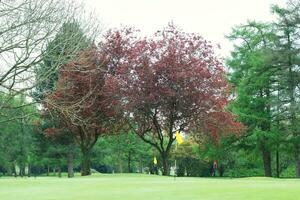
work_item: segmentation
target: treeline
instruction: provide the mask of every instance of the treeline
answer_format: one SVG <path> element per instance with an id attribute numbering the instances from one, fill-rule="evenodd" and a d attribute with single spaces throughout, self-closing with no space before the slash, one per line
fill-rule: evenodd
<path id="1" fill-rule="evenodd" d="M 299 16 L 300 2 L 291 0 L 284 9 L 274 5 L 271 10 L 278 18 L 273 22 L 258 22 L 250 21 L 246 24 L 235 27 L 228 37 L 235 45 L 231 57 L 226 60 L 226 71 L 221 59 L 216 56 L 212 45 L 198 34 L 185 32 L 171 23 L 148 38 L 141 38 L 137 30 L 127 27 L 109 30 L 103 34 L 99 34 L 97 24 L 79 18 L 78 10 L 67 1 L 56 5 L 56 1 L 28 0 L 12 6 L 8 2 L 0 7 L 4 11 L 15 10 L 17 14 L 23 11 L 18 19 L 19 26 L 0 24 L 5 32 L 17 34 L 27 28 L 27 23 L 36 28 L 36 34 L 23 34 L 26 40 L 20 40 L 17 46 L 6 34 L 0 35 L 9 48 L 0 52 L 2 57 L 18 54 L 25 44 L 26 57 L 16 56 L 0 70 L 1 99 L 0 104 L 0 172 L 5 175 L 49 175 L 54 173 L 61 177 L 61 172 L 68 172 L 68 177 L 74 177 L 74 172 L 80 172 L 84 176 L 96 171 L 106 173 L 138 172 L 143 173 L 158 173 L 164 175 L 176 174 L 180 176 L 255 176 L 300 177 L 299 105 L 299 91 L 300 71 L 298 62 L 299 46 Z M 176 138 L 182 136 L 185 142 L 178 146 Z M 44 18 L 37 15 L 22 15 L 30 13 L 43 13 Z M 55 20 L 60 16 L 66 16 L 61 20 Z M 4 15 L 7 19 L 13 15 Z M 31 16 L 30 20 L 23 16 Z M 45 33 L 43 38 L 37 37 Z"/>
<path id="2" fill-rule="evenodd" d="M 151 171 L 157 173 L 161 171 L 162 175 L 169 175 L 177 158 L 180 174 L 199 175 L 205 173 L 197 169 L 197 165 L 208 163 L 200 161 L 200 157 L 174 156 L 176 137 L 185 136 L 186 142 L 191 141 L 192 147 L 197 146 L 197 138 L 218 142 L 221 135 L 241 133 L 243 127 L 226 108 L 230 91 L 226 80 L 222 62 L 215 56 L 212 45 L 196 33 L 186 33 L 171 23 L 148 38 L 139 37 L 138 31 L 133 28 L 126 27 L 118 29 L 112 29 L 100 36 L 100 42 L 96 43 L 96 30 L 85 28 L 94 27 L 83 23 L 74 10 L 71 16 L 67 15 L 66 20 L 56 26 L 54 37 L 45 37 L 46 43 L 41 48 L 43 54 L 32 54 L 31 58 L 35 56 L 38 62 L 29 62 L 23 69 L 26 76 L 22 79 L 12 72 L 20 69 L 14 65 L 7 71 L 3 73 L 3 78 L 13 82 L 2 82 L 4 100 L 2 106 L 4 116 L 16 123 L 13 117 L 5 116 L 5 112 L 9 113 L 11 109 L 30 107 L 33 111 L 30 120 L 21 123 L 29 127 L 27 136 L 28 152 L 22 156 L 23 161 L 16 162 L 16 153 L 12 154 L 2 168 L 5 173 L 16 173 L 16 168 L 20 168 L 19 174 L 24 174 L 26 162 L 28 171 L 39 171 L 48 174 L 51 168 L 59 172 L 67 169 L 69 177 L 73 177 L 78 157 L 81 175 L 91 175 L 91 169 L 100 168 L 101 164 L 107 167 L 106 171 L 124 172 L 124 159 L 127 163 L 127 172 L 144 171 L 144 165 Z M 25 13 L 30 12 L 25 8 L 38 4 L 37 13 L 41 12 L 40 7 L 48 11 L 42 1 L 27 0 L 24 4 L 20 3 Z M 12 102 L 19 98 L 20 94 L 25 95 L 20 106 L 12 107 Z M 65 8 L 60 9 L 54 4 L 49 4 L 58 11 L 53 14 L 60 14 Z M 98 145 L 101 151 L 95 157 L 95 149 Z M 49 12 L 46 18 L 35 20 L 48 20 L 53 13 Z M 26 81 L 32 81 L 33 85 L 27 88 Z M 7 145 L 10 149 L 19 148 L 19 144 L 15 146 Z M 4 120 L 1 126 L 10 127 Z M 15 134 L 7 130 L 4 135 Z M 111 160 L 110 165 L 103 161 Z M 32 108 L 27 104 L 32 101 Z M 17 119 L 24 116 L 17 114 Z M 19 6 L 11 8 L 18 10 Z M 105 143 L 110 149 L 105 149 Z M 186 160 L 191 161 L 188 166 Z M 154 163 L 154 158 L 159 161 Z M 18 84 L 14 83 L 18 79 Z"/>
<path id="3" fill-rule="evenodd" d="M 55 137 L 48 137 L 44 131 L 49 125 L 49 120 L 43 120 L 42 124 L 39 124 L 40 118 L 33 116 L 25 116 L 23 115 L 36 109 L 34 105 L 32 107 L 24 109 L 17 109 L 11 113 L 12 116 L 16 115 L 20 116 L 20 120 L 16 120 L 8 122 L 1 126 L 0 143 L 1 152 L 0 157 L 0 176 L 30 177 L 43 176 L 53 176 L 62 177 L 64 176 L 73 177 L 75 173 L 81 172 L 81 162 L 82 158 L 80 150 L 77 146 L 71 139 L 67 132 L 62 135 Z M 162 174 L 161 170 L 156 170 L 162 168 L 161 157 L 151 146 L 144 143 L 139 137 L 132 133 L 121 133 L 117 136 L 107 136 L 100 139 L 93 148 L 91 154 L 91 173 L 141 173 Z M 210 176 L 210 163 L 202 160 L 196 152 L 197 145 L 186 142 L 171 155 L 169 161 L 173 166 L 176 158 L 178 168 L 177 176 Z M 20 105 L 24 99 L 16 97 L 15 106 Z M 153 162 L 155 156 L 159 163 L 155 166 Z M 33 109 L 29 111 L 26 109 Z"/>
<path id="4" fill-rule="evenodd" d="M 228 154 L 224 159 L 232 163 L 235 171 L 231 172 L 237 176 L 259 175 L 280 177 L 293 176 L 300 177 L 300 140 L 299 119 L 300 115 L 299 98 L 300 69 L 299 64 L 299 40 L 300 6 L 299 1 L 289 1 L 286 7 L 272 6 L 271 10 L 276 19 L 271 22 L 260 22 L 250 21 L 245 24 L 234 27 L 232 33 L 228 35 L 228 39 L 234 42 L 234 49 L 230 57 L 227 61 L 229 79 L 236 91 L 236 100 L 230 105 L 230 109 L 239 116 L 239 120 L 247 127 L 247 132 L 238 139 L 225 139 L 222 148 L 236 149 Z"/>

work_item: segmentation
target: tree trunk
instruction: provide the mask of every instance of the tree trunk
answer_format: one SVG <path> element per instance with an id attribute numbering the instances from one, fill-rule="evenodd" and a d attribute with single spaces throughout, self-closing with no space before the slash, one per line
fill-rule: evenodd
<path id="1" fill-rule="evenodd" d="M 7 170 L 7 174 L 10 176 L 14 175 L 13 174 L 13 169 L 10 167 L 8 167 Z"/>
<path id="2" fill-rule="evenodd" d="M 131 169 L 131 152 L 129 149 L 128 156 L 128 172 L 131 173 L 132 172 Z"/>
<path id="3" fill-rule="evenodd" d="M 143 162 L 141 158 L 140 157 L 139 165 L 140 173 L 143 173 Z"/>
<path id="4" fill-rule="evenodd" d="M 82 154 L 81 169 L 81 176 L 84 176 L 91 175 L 91 158 L 90 160 L 91 149 L 87 148 L 83 148 L 85 149 L 80 149 L 82 150 Z"/>
<path id="5" fill-rule="evenodd" d="M 47 176 L 49 176 L 50 171 L 50 167 L 48 163 L 47 168 Z"/>
<path id="6" fill-rule="evenodd" d="M 61 171 L 61 167 L 59 165 L 58 170 L 58 177 L 61 178 L 62 176 Z"/>
<path id="7" fill-rule="evenodd" d="M 223 164 L 219 163 L 218 169 L 219 173 L 219 176 L 222 177 L 223 177 L 223 176 L 225 172 L 225 166 Z"/>
<path id="8" fill-rule="evenodd" d="M 264 145 L 262 145 L 262 152 L 263 160 L 265 175 L 267 177 L 272 177 L 271 159 L 271 153 L 270 151 L 266 149 Z"/>
<path id="9" fill-rule="evenodd" d="M 31 166 L 32 165 L 28 164 L 28 175 L 27 173 L 28 177 L 31 177 Z"/>
<path id="10" fill-rule="evenodd" d="M 122 160 L 119 156 L 118 158 L 118 173 L 123 173 L 123 167 Z"/>
<path id="11" fill-rule="evenodd" d="M 23 178 L 23 169 L 21 165 L 20 164 L 19 175 L 19 176 Z"/>
<path id="12" fill-rule="evenodd" d="M 162 175 L 167 176 L 170 174 L 169 167 L 168 158 L 168 154 L 165 152 L 163 152 L 161 156 L 162 156 L 162 158 L 163 170 Z"/>
<path id="13" fill-rule="evenodd" d="M 277 148 L 276 153 L 276 177 L 279 178 L 280 176 L 280 166 L 279 155 L 279 151 Z"/>
<path id="14" fill-rule="evenodd" d="M 74 177 L 74 172 L 73 168 L 74 166 L 74 153 L 70 151 L 69 153 L 68 151 L 68 178 L 70 178 Z"/>

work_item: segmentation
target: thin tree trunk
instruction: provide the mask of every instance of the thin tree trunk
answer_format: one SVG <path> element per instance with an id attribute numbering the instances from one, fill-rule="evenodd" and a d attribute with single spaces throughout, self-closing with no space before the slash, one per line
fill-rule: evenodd
<path id="1" fill-rule="evenodd" d="M 58 170 L 58 177 L 61 178 L 62 176 L 61 171 L 61 167 L 59 165 Z"/>
<path id="2" fill-rule="evenodd" d="M 13 171 L 11 167 L 8 167 L 7 172 L 8 175 L 11 176 L 13 175 Z"/>
<path id="3" fill-rule="evenodd" d="M 17 167 L 16 161 L 14 161 L 13 164 L 13 168 L 14 176 L 17 177 L 18 176 Z"/>
<path id="4" fill-rule="evenodd" d="M 131 150 L 129 150 L 128 155 L 128 172 L 131 173 L 132 172 L 131 169 Z"/>
<path id="5" fill-rule="evenodd" d="M 139 163 L 140 173 L 143 173 L 143 163 L 141 157 Z"/>
<path id="6" fill-rule="evenodd" d="M 119 173 L 123 173 L 123 169 L 122 160 L 119 156 L 118 161 L 118 167 L 119 169 L 118 168 Z"/>
<path id="7" fill-rule="evenodd" d="M 31 166 L 32 165 L 28 164 L 28 177 L 31 177 Z"/>
<path id="8" fill-rule="evenodd" d="M 74 165 L 74 153 L 70 151 L 68 154 L 68 178 L 70 178 L 74 177 L 74 169 L 73 171 Z"/>
<path id="9" fill-rule="evenodd" d="M 49 176 L 50 171 L 50 167 L 48 163 L 47 168 L 47 176 Z"/>
<path id="10" fill-rule="evenodd" d="M 277 148 L 276 153 L 276 177 L 279 178 L 280 176 L 280 166 L 279 155 L 279 151 Z"/>
<path id="11" fill-rule="evenodd" d="M 221 165 L 221 162 L 219 162 L 218 170 L 220 178 L 221 176 L 222 178 L 225 172 L 225 167 L 222 163 Z"/>
<path id="12" fill-rule="evenodd" d="M 23 167 L 24 166 L 20 165 L 19 176 L 23 178 Z"/>

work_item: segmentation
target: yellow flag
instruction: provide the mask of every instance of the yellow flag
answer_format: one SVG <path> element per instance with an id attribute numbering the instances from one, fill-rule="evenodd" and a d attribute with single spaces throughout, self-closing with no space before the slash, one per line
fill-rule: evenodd
<path id="1" fill-rule="evenodd" d="M 183 141 L 182 136 L 181 136 L 179 131 L 176 131 L 176 139 L 179 145 L 183 143 Z"/>
<path id="2" fill-rule="evenodd" d="M 155 156 L 153 161 L 154 165 L 157 165 L 157 160 Z"/>

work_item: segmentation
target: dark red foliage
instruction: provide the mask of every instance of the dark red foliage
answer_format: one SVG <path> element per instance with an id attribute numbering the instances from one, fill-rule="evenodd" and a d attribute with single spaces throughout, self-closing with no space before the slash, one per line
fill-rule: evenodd
<path id="1" fill-rule="evenodd" d="M 99 55 L 97 49 L 94 47 L 80 53 L 74 60 L 63 67 L 60 72 L 59 79 L 54 92 L 46 98 L 45 103 L 46 107 L 50 110 L 53 110 L 60 113 L 60 117 L 68 124 L 69 128 L 74 129 L 74 133 L 79 131 L 75 129 L 81 128 L 83 132 L 91 132 L 94 134 L 101 134 L 105 133 L 105 128 L 111 114 L 108 107 L 105 106 L 106 104 L 103 93 L 103 88 L 106 70 L 103 64 L 99 59 Z"/>
<path id="2" fill-rule="evenodd" d="M 128 34 L 134 35 L 132 30 L 122 30 L 110 32 L 107 45 L 105 50 L 107 61 L 115 70 L 114 76 L 109 76 L 106 83 L 107 87 L 111 88 L 110 95 L 115 97 L 122 106 L 127 114 L 131 113 L 131 119 L 138 124 L 139 134 L 145 134 L 145 130 L 151 129 L 152 132 L 157 132 L 159 129 L 174 133 L 177 130 L 182 130 L 193 127 L 201 127 L 201 131 L 211 134 L 216 138 L 218 134 L 230 133 L 236 133 L 240 131 L 241 125 L 234 121 L 234 117 L 229 113 L 225 111 L 225 107 L 228 103 L 228 86 L 226 82 L 223 65 L 220 61 L 214 54 L 211 44 L 197 34 L 190 34 L 179 31 L 176 27 L 171 24 L 162 31 L 157 32 L 153 38 L 149 39 L 139 39 L 133 36 L 128 36 Z M 156 127 L 153 122 L 154 117 L 160 126 Z"/>
<path id="3" fill-rule="evenodd" d="M 164 176 L 168 174 L 168 157 L 174 138 L 174 133 L 178 130 L 189 134 L 198 136 L 204 134 L 216 140 L 223 134 L 231 133 L 236 134 L 242 130 L 242 125 L 234 121 L 234 116 L 224 110 L 228 102 L 229 88 L 226 82 L 223 65 L 215 55 L 211 44 L 197 34 L 188 34 L 177 29 L 175 25 L 171 24 L 163 30 L 158 32 L 150 39 L 136 37 L 134 29 L 126 29 L 110 31 L 105 41 L 100 44 L 102 50 L 101 55 L 112 72 L 106 77 L 106 95 L 110 98 L 111 105 L 124 113 L 132 129 L 146 142 L 157 148 L 163 159 Z"/>
<path id="4" fill-rule="evenodd" d="M 45 105 L 48 110 L 57 112 L 62 119 L 72 131 L 80 145 L 93 145 L 99 135 L 107 132 L 112 125 L 112 121 L 122 117 L 127 120 L 129 125 L 142 139 L 155 147 L 162 155 L 164 167 L 164 174 L 167 174 L 168 164 L 167 160 L 174 138 L 174 132 L 183 130 L 186 134 L 199 135 L 206 135 L 218 140 L 221 134 L 234 133 L 239 133 L 242 127 L 225 108 L 228 103 L 229 88 L 226 81 L 222 63 L 215 55 L 211 44 L 197 34 L 188 34 L 177 29 L 174 25 L 171 24 L 163 30 L 158 32 L 150 39 L 136 37 L 136 30 L 128 28 L 109 31 L 105 38 L 99 45 L 99 50 L 94 47 L 79 54 L 74 60 L 63 67 L 60 74 L 56 89 L 53 93 L 46 98 Z"/>

